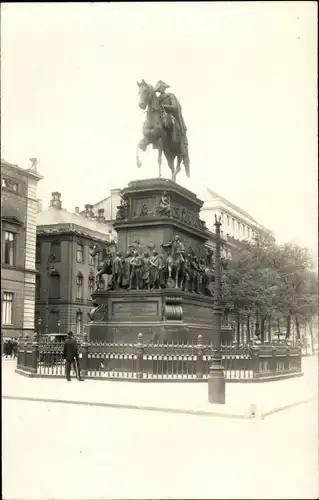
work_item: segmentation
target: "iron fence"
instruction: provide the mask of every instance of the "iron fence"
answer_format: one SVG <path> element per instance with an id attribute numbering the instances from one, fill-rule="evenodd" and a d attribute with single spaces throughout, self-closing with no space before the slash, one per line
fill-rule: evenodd
<path id="1" fill-rule="evenodd" d="M 209 376 L 209 370 L 217 352 L 212 342 L 204 345 L 200 334 L 196 343 L 143 343 L 143 334 L 139 334 L 136 343 L 100 343 L 88 342 L 86 336 L 79 346 L 81 372 L 84 378 L 150 381 L 205 381 Z M 244 382 L 263 380 L 281 376 L 292 376 L 301 372 L 301 346 L 261 344 L 257 345 L 221 345 L 222 362 L 226 380 Z M 48 342 L 39 342 L 35 341 L 20 342 L 17 359 L 17 366 L 20 370 L 42 376 L 64 376 L 63 344 Z"/>

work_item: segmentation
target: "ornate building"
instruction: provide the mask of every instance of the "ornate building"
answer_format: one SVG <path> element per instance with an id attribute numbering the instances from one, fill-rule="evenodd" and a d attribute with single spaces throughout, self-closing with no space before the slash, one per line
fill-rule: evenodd
<path id="1" fill-rule="evenodd" d="M 205 221 L 209 230 L 213 231 L 214 215 L 221 216 L 222 222 L 222 229 L 221 236 L 232 246 L 232 242 L 245 240 L 252 241 L 261 234 L 272 234 L 269 230 L 257 222 L 252 216 L 242 209 L 209 188 L 201 189 L 201 191 L 198 196 L 205 202 L 201 210 L 201 216 Z"/>
<path id="2" fill-rule="evenodd" d="M 98 260 L 90 255 L 90 249 L 96 244 L 102 244 L 111 240 L 112 226 L 106 222 L 101 212 L 95 217 L 88 204 L 84 213 L 72 213 L 62 208 L 61 193 L 53 192 L 49 208 L 38 213 L 37 224 L 36 267 L 37 271 L 36 304 L 36 323 L 41 332 L 57 333 L 72 330 L 78 334 L 82 334 L 88 319 L 88 314 L 92 307 L 91 295 L 95 286 L 94 278 L 97 271 Z"/>
<path id="3" fill-rule="evenodd" d="M 36 241 L 37 191 L 37 186 L 42 177 L 38 174 L 34 165 L 29 170 L 23 169 L 6 161 L 1 160 L 1 240 L 2 245 L 1 272 L 1 298 L 2 302 L 1 331 L 3 337 L 11 337 L 23 334 L 33 335 L 34 329 L 34 319 L 36 276 L 35 263 Z"/>

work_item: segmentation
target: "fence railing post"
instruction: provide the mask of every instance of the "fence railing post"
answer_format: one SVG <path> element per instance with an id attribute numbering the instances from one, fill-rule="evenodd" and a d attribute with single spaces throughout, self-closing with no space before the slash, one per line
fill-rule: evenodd
<path id="1" fill-rule="evenodd" d="M 81 364 L 80 366 L 83 377 L 87 377 L 88 373 L 88 350 L 89 348 L 88 337 L 87 333 L 84 333 L 82 345 L 82 357 Z"/>
<path id="2" fill-rule="evenodd" d="M 36 333 L 35 333 L 33 338 L 32 347 L 32 354 L 30 372 L 33 373 L 37 374 L 38 362 L 38 357 L 39 348 L 38 337 Z"/>
<path id="3" fill-rule="evenodd" d="M 200 333 L 197 338 L 196 353 L 197 354 L 196 359 L 196 377 L 199 378 L 203 378 L 203 370 L 204 372 L 203 365 L 203 337 Z"/>
<path id="4" fill-rule="evenodd" d="M 271 367 L 272 375 L 276 375 L 277 373 L 277 350 L 276 346 L 272 346 L 272 350 Z"/>
<path id="5" fill-rule="evenodd" d="M 143 336 L 142 332 L 138 334 L 137 342 L 135 345 L 137 357 L 136 360 L 136 376 L 138 380 L 144 379 L 143 378 L 143 357 L 144 351 Z"/>
<path id="6" fill-rule="evenodd" d="M 260 360 L 259 353 L 260 355 L 260 350 L 258 346 L 254 345 L 251 349 L 252 357 L 252 362 L 253 378 L 256 379 L 260 378 Z"/>

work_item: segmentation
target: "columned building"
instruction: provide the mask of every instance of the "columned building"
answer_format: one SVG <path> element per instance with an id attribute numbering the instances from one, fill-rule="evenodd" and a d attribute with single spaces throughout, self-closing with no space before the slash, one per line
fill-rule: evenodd
<path id="1" fill-rule="evenodd" d="M 99 260 L 92 257 L 90 251 L 95 244 L 102 245 L 112 240 L 112 226 L 106 222 L 101 212 L 97 218 L 88 206 L 82 215 L 78 212 L 72 213 L 63 209 L 60 192 L 54 192 L 48 209 L 39 212 L 37 218 L 37 234 L 36 257 L 37 279 L 36 308 L 36 324 L 41 333 L 64 333 L 70 330 L 79 335 L 83 334 L 92 305 L 91 295 L 95 286 L 95 277 Z"/>
<path id="2" fill-rule="evenodd" d="M 3 338 L 18 336 L 22 334 L 31 336 L 34 332 L 35 296 L 36 278 L 35 260 L 36 244 L 37 189 L 38 182 L 43 178 L 37 173 L 35 166 L 27 170 L 1 159 L 1 242 L 2 246 L 1 273 L 1 299 L 2 303 L 1 330 Z"/>

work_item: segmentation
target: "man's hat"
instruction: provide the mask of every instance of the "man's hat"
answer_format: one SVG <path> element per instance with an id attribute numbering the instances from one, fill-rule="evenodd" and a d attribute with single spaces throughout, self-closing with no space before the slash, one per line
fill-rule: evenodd
<path id="1" fill-rule="evenodd" d="M 74 335 L 72 331 L 69 331 L 67 335 L 70 337 L 73 337 Z"/>
<path id="2" fill-rule="evenodd" d="M 170 88 L 170 85 L 166 84 L 164 81 L 160 80 L 159 80 L 155 86 L 155 91 L 157 91 L 161 88 L 159 87 L 164 87 L 166 90 L 166 88 Z"/>

